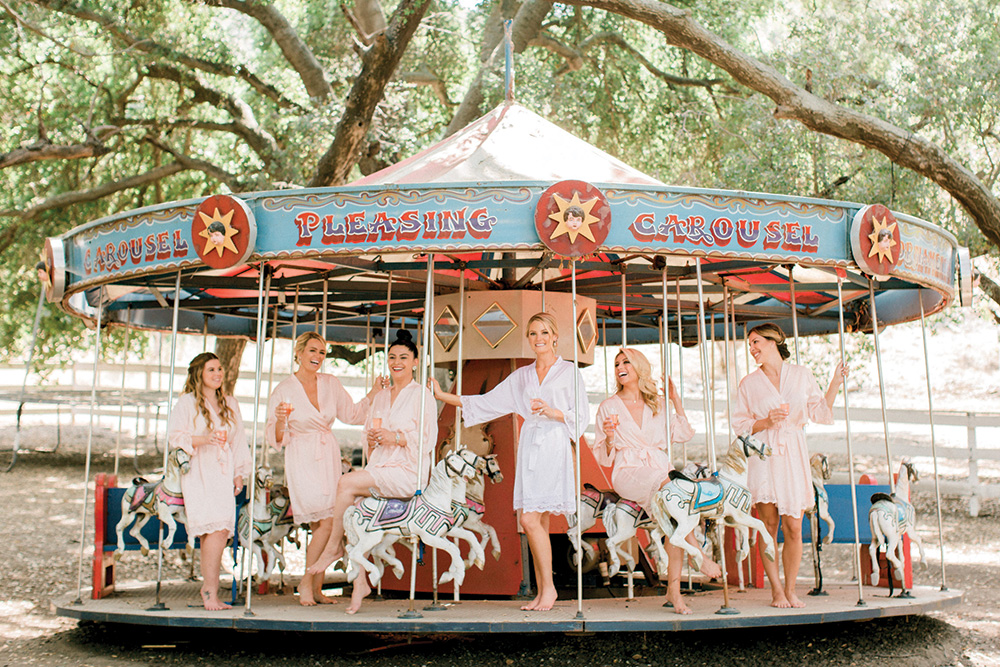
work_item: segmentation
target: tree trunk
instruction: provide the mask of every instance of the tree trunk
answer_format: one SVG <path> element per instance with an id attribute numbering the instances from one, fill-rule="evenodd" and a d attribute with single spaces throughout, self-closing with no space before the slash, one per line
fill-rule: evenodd
<path id="1" fill-rule="evenodd" d="M 247 344 L 247 338 L 216 338 L 215 354 L 220 358 L 224 372 L 224 378 L 223 390 L 228 395 L 233 395 L 236 382 L 238 378 L 242 355 Z"/>

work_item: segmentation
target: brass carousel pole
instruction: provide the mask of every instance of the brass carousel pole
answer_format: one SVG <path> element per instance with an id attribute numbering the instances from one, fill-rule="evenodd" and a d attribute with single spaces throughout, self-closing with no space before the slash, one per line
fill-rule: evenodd
<path id="1" fill-rule="evenodd" d="M 947 591 L 945 565 L 945 559 L 941 503 L 940 480 L 937 455 L 933 411 L 933 403 L 930 378 L 930 369 L 924 306 L 922 298 L 917 296 L 920 304 L 921 326 L 925 366 L 925 374 L 927 385 L 929 423 L 931 436 L 931 446 L 934 470 L 934 474 L 936 509 L 936 514 L 941 554 L 941 591 Z"/>

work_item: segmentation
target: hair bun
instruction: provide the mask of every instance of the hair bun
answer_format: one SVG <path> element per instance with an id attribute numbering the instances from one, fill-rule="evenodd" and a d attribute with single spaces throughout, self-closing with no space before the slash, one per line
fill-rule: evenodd
<path id="1" fill-rule="evenodd" d="M 401 330 L 397 330 L 395 341 L 403 343 L 412 343 L 413 339 L 411 332 L 408 330 L 399 329 Z"/>

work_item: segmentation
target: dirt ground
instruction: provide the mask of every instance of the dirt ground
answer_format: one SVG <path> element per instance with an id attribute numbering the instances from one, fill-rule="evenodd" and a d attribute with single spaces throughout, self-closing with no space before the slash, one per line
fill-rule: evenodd
<path id="1" fill-rule="evenodd" d="M 963 605 L 925 616 L 801 627 L 680 633 L 629 633 L 580 636 L 554 635 L 399 636 L 387 635 L 318 636 L 305 634 L 228 632 L 80 623 L 53 615 L 51 600 L 77 588 L 84 457 L 78 447 L 63 448 L 56 454 L 26 453 L 11 473 L 0 474 L 0 559 L 4 573 L 0 580 L 0 667 L 17 665 L 115 667 L 155 665 L 214 665 L 248 667 L 267 665 L 390 665 L 394 666 L 583 665 L 603 666 L 712 664 L 725 666 L 788 665 L 841 665 L 880 667 L 895 659 L 916 667 L 948 665 L 1000 666 L 1000 503 L 986 502 L 978 518 L 968 518 L 963 500 L 946 497 L 943 508 L 948 587 L 966 592 Z M 917 584 L 940 585 L 940 554 L 931 482 L 914 489 L 920 532 L 928 552 L 929 570 L 915 570 Z M 131 556 L 119 564 L 118 581 L 155 579 L 156 559 Z M 827 580 L 850 578 L 849 549 L 835 545 L 823 553 Z M 92 472 L 111 471 L 113 443 L 108 435 L 96 440 Z M 165 561 L 165 578 L 185 576 L 187 567 L 173 551 Z M 811 565 L 804 561 L 802 587 L 811 582 Z M 153 455 L 140 460 L 145 470 L 156 466 Z M 131 459 L 124 459 L 122 477 L 131 477 Z M 89 559 L 84 562 L 83 585 L 89 585 Z M 9 433 L 0 433 L 7 452 Z M 85 539 L 92 544 L 92 525 Z"/>

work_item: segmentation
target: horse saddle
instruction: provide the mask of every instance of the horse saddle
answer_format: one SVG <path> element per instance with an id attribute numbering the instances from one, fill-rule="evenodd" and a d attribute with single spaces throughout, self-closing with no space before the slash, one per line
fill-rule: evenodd
<path id="1" fill-rule="evenodd" d="M 137 485 L 129 506 L 129 512 L 136 512 L 149 498 L 151 494 L 155 493 L 155 489 L 158 483 L 151 483 L 143 481 Z M 143 478 L 136 478 L 138 480 Z"/>
<path id="2" fill-rule="evenodd" d="M 691 494 L 691 509 L 699 512 L 720 504 L 724 496 L 725 488 L 715 475 L 704 480 L 692 480 L 678 471 L 673 471 L 670 475 L 672 481 L 683 491 Z"/>
<path id="3" fill-rule="evenodd" d="M 622 498 L 618 501 L 618 505 L 627 507 L 630 514 L 634 515 L 636 518 L 636 523 L 638 524 L 643 522 L 649 520 L 649 517 L 645 510 L 636 502 Z"/>
<path id="4" fill-rule="evenodd" d="M 589 499 L 596 508 L 598 512 L 602 512 L 609 503 L 616 503 L 620 500 L 620 496 L 613 491 L 601 491 L 591 484 L 585 482 L 583 491 L 581 495 L 585 498 Z"/>
<path id="5" fill-rule="evenodd" d="M 895 503 L 895 499 L 889 494 L 878 492 L 871 495 L 870 500 L 873 505 L 878 502 L 882 501 L 886 501 L 891 503 Z"/>
<path id="6" fill-rule="evenodd" d="M 409 512 L 411 506 L 408 501 L 397 499 L 387 499 L 382 502 L 371 522 L 368 530 L 379 529 L 396 524 Z"/>

